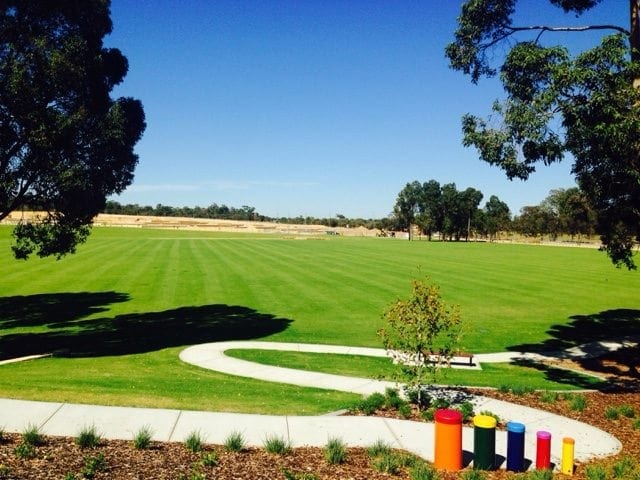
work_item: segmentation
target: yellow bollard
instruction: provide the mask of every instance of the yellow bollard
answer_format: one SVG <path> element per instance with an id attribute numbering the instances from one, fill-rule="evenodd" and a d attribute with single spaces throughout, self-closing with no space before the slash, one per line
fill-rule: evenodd
<path id="1" fill-rule="evenodd" d="M 574 469 L 574 449 L 575 439 L 568 437 L 564 437 L 562 444 L 562 453 L 561 470 L 563 474 L 569 475 L 573 475 Z"/>

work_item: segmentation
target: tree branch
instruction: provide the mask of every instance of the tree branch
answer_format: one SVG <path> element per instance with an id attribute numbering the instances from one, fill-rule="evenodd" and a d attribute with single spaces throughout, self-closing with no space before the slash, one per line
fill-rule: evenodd
<path id="1" fill-rule="evenodd" d="M 581 32 L 593 30 L 614 30 L 629 36 L 632 34 L 625 28 L 615 25 L 610 25 L 606 24 L 604 25 L 591 25 L 571 27 L 567 26 L 563 27 L 553 27 L 542 25 L 534 26 L 516 27 L 504 25 L 503 28 L 513 33 L 521 31 L 527 31 L 538 30 L 542 32 L 548 31 L 553 32 Z M 507 36 L 506 34 L 503 38 Z"/>

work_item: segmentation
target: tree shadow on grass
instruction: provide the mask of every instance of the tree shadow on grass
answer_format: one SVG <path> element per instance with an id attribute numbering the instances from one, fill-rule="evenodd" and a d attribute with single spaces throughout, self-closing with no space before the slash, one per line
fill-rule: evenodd
<path id="1" fill-rule="evenodd" d="M 552 337 L 538 344 L 521 344 L 508 347 L 510 351 L 543 353 L 552 353 L 562 360 L 570 360 L 587 370 L 602 375 L 619 377 L 616 381 L 608 383 L 606 389 L 640 389 L 640 371 L 638 367 L 638 347 L 630 346 L 621 349 L 614 353 L 610 352 L 607 344 L 611 342 L 627 342 L 636 343 L 640 342 L 640 310 L 632 309 L 615 309 L 589 315 L 573 315 L 567 324 L 554 325 L 546 332 Z M 569 349 L 579 346 L 586 355 L 577 354 Z M 574 384 L 569 377 L 567 383 Z M 545 369 L 543 365 L 535 368 Z M 550 373 L 546 375 L 551 378 Z"/>
<path id="2" fill-rule="evenodd" d="M 285 330 L 292 321 L 269 314 L 265 314 L 244 306 L 214 305 L 183 307 L 161 312 L 127 314 L 109 318 L 83 319 L 86 315 L 106 310 L 107 304 L 126 300 L 128 296 L 113 292 L 67 294 L 37 295 L 30 297 L 12 297 L 19 299 L 20 308 L 34 312 L 21 322 L 15 314 L 7 320 L 5 316 L 0 317 L 0 325 L 4 327 L 6 321 L 13 326 L 25 326 L 44 325 L 55 330 L 9 334 L 0 337 L 0 359 L 13 358 L 32 354 L 53 353 L 59 356 L 84 357 L 137 354 L 172 347 L 219 341 L 257 339 Z M 0 316 L 4 313 L 1 307 L 11 305 L 11 298 L 0 299 Z M 56 305 L 52 310 L 48 310 L 48 305 Z M 65 311 L 64 304 L 70 306 Z"/>

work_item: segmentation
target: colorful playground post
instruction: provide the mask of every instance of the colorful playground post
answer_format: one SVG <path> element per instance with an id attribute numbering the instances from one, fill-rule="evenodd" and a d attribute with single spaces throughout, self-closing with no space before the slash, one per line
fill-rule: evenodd
<path id="1" fill-rule="evenodd" d="M 570 437 L 563 437 L 562 452 L 561 470 L 563 474 L 569 475 L 573 475 L 574 469 L 574 448 L 575 440 Z"/>
<path id="2" fill-rule="evenodd" d="M 507 470 L 515 472 L 522 472 L 526 469 L 524 467 L 525 435 L 525 425 L 521 423 L 511 421 L 507 423 Z"/>
<path id="3" fill-rule="evenodd" d="M 474 426 L 474 454 L 473 469 L 492 470 L 495 468 L 495 437 L 496 419 L 488 415 L 476 415 L 473 420 Z"/>
<path id="4" fill-rule="evenodd" d="M 462 415 L 460 411 L 452 409 L 440 409 L 435 412 L 434 418 L 435 422 L 435 447 L 434 464 L 435 468 L 450 471 L 459 471 L 462 467 Z"/>
<path id="5" fill-rule="evenodd" d="M 538 431 L 536 435 L 537 440 L 536 451 L 536 469 L 541 470 L 547 469 L 551 469 L 551 461 L 550 457 L 551 443 L 551 433 L 546 431 Z"/>

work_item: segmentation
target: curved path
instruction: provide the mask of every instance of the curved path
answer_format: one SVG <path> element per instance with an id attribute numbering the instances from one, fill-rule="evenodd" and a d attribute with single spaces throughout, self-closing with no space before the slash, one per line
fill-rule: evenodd
<path id="1" fill-rule="evenodd" d="M 329 438 L 338 437 L 350 446 L 368 446 L 381 439 L 394 447 L 412 452 L 433 462 L 434 448 L 434 424 L 374 417 L 334 416 L 280 416 L 104 406 L 0 399 L 0 425 L 6 432 L 20 432 L 30 425 L 37 425 L 44 434 L 74 436 L 84 427 L 94 425 L 105 438 L 130 440 L 143 426 L 152 428 L 154 441 L 183 441 L 189 433 L 199 430 L 209 443 L 222 444 L 231 432 L 241 432 L 249 446 L 261 446 L 267 437 L 277 435 L 289 441 L 292 446 L 324 446 Z M 266 366 L 224 356 L 224 351 L 233 348 L 252 348 L 384 356 L 385 352 L 379 349 L 258 342 L 223 342 L 191 346 L 182 351 L 179 357 L 185 362 L 230 374 L 270 381 L 368 394 L 395 385 L 391 383 Z M 472 397 L 476 411 L 488 410 L 507 420 L 516 420 L 526 425 L 525 455 L 528 460 L 535 459 L 535 431 L 548 429 L 552 434 L 552 460 L 557 466 L 561 455 L 561 438 L 567 436 L 575 438 L 575 458 L 579 461 L 615 454 L 622 448 L 620 442 L 609 434 L 591 426 L 546 412 L 482 397 Z M 465 427 L 463 431 L 463 446 L 465 465 L 473 460 L 473 429 Z M 506 432 L 498 431 L 496 435 L 496 451 L 498 463 L 503 467 L 506 454 Z M 487 361 L 509 361 L 503 354 L 491 354 Z M 484 361 L 484 356 L 475 356 L 476 360 Z"/>
<path id="2" fill-rule="evenodd" d="M 388 387 L 397 387 L 397 383 L 360 378 L 349 377 L 263 365 L 226 356 L 224 352 L 230 349 L 253 349 L 362 355 L 381 357 L 387 356 L 383 349 L 339 346 L 247 341 L 235 341 L 195 345 L 187 348 L 180 353 L 181 360 L 200 367 L 238 376 L 248 377 L 267 381 L 350 392 L 366 395 L 376 392 L 383 392 Z M 571 437 L 575 439 L 575 458 L 580 461 L 615 454 L 622 448 L 620 442 L 610 434 L 584 423 L 543 411 L 481 396 L 469 397 L 477 411 L 490 411 L 507 421 L 513 420 L 526 424 L 526 449 L 530 459 L 535 451 L 535 433 L 540 430 L 546 430 L 552 433 L 554 440 L 552 444 L 552 457 L 557 465 L 561 456 L 562 437 Z M 433 461 L 433 424 L 396 421 L 404 427 L 394 435 L 395 445 L 418 454 Z M 352 444 L 364 445 L 372 443 L 377 437 L 373 435 L 368 437 L 368 443 L 354 442 L 350 435 L 363 436 L 356 425 L 349 426 L 349 422 L 362 422 L 362 418 L 341 416 L 338 421 L 338 429 L 335 434 L 343 437 Z M 477 362 L 505 362 L 517 357 L 540 358 L 544 357 L 514 352 L 473 356 Z M 496 454 L 506 456 L 506 432 L 496 432 Z M 469 452 L 473 452 L 473 430 L 465 427 L 463 431 L 463 449 Z M 378 419 L 383 424 L 392 422 L 387 419 Z M 375 422 L 375 417 L 366 417 Z"/>

